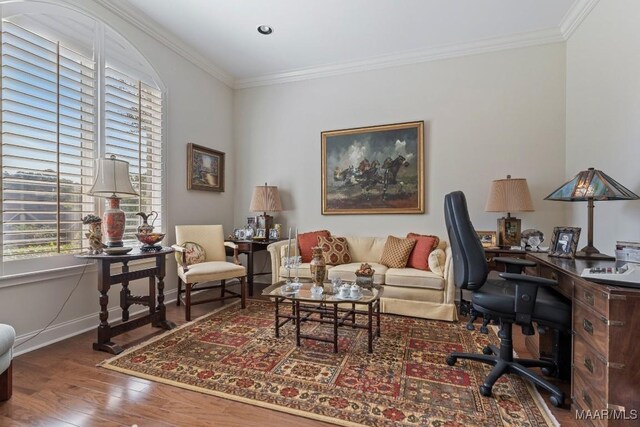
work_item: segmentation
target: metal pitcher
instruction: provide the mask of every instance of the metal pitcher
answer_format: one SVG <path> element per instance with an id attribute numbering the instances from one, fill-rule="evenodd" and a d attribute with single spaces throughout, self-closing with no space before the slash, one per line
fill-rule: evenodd
<path id="1" fill-rule="evenodd" d="M 136 214 L 142 218 L 143 222 L 137 229 L 139 234 L 148 234 L 153 232 L 154 227 L 153 225 L 159 214 L 155 211 L 152 211 L 148 214 L 143 212 L 139 212 Z M 153 216 L 150 225 L 147 221 Z"/>

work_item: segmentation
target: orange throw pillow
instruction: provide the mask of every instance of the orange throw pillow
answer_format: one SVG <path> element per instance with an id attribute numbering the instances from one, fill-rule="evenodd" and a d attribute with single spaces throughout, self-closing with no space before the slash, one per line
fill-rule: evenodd
<path id="1" fill-rule="evenodd" d="M 297 242 L 302 263 L 307 263 L 311 261 L 313 257 L 312 248 L 318 246 L 318 236 L 326 237 L 330 237 L 330 232 L 327 230 L 320 230 L 304 233 L 299 233 Z"/>
<path id="2" fill-rule="evenodd" d="M 342 237 L 328 237 L 318 236 L 318 244 L 322 249 L 324 260 L 327 265 L 334 265 L 347 264 L 351 263 L 351 256 L 346 238 Z"/>
<path id="3" fill-rule="evenodd" d="M 429 235 L 422 235 L 414 233 L 408 233 L 407 238 L 417 241 L 407 261 L 407 267 L 423 270 L 430 271 L 428 263 L 429 254 L 435 249 L 436 249 L 439 243 L 439 239 L 437 236 Z"/>

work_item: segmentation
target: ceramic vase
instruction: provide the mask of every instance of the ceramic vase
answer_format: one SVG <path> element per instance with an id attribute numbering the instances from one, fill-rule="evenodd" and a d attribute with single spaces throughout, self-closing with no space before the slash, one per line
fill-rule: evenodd
<path id="1" fill-rule="evenodd" d="M 123 243 L 122 239 L 124 234 L 125 226 L 125 213 L 120 208 L 120 199 L 116 197 L 109 197 L 107 200 L 107 208 L 103 215 L 103 222 L 105 226 L 105 230 L 107 239 L 107 245 L 110 247 L 122 247 Z"/>
<path id="2" fill-rule="evenodd" d="M 311 278 L 315 286 L 322 286 L 325 277 L 326 271 L 326 264 L 323 255 L 321 247 L 314 247 L 312 253 L 313 257 L 310 263 Z"/>

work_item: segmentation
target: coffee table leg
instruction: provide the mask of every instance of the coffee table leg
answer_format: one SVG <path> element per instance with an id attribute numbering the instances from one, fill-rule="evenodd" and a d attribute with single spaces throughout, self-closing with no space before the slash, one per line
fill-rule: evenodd
<path id="1" fill-rule="evenodd" d="M 376 303 L 376 315 L 377 333 L 377 337 L 380 337 L 381 335 L 380 322 L 381 315 L 380 317 L 380 302 L 379 299 Z"/>
<path id="2" fill-rule="evenodd" d="M 355 303 L 352 303 L 352 328 L 355 329 L 356 329 L 356 307 Z"/>
<path id="3" fill-rule="evenodd" d="M 339 326 L 338 319 L 338 306 L 337 304 L 333 304 L 333 316 L 334 338 L 334 353 L 338 353 L 338 324 Z"/>
<path id="4" fill-rule="evenodd" d="M 372 302 L 367 305 L 368 309 L 368 320 L 367 324 L 368 328 L 368 352 L 371 353 L 373 352 L 373 344 L 372 346 L 373 338 L 373 311 Z"/>
<path id="5" fill-rule="evenodd" d="M 296 329 L 296 344 L 299 348 L 301 346 L 300 331 L 300 310 L 299 301 L 295 301 L 294 310 L 295 308 Z"/>
<path id="6" fill-rule="evenodd" d="M 280 337 L 279 330 L 279 307 L 280 299 L 276 297 L 275 300 L 275 337 L 278 338 Z"/>

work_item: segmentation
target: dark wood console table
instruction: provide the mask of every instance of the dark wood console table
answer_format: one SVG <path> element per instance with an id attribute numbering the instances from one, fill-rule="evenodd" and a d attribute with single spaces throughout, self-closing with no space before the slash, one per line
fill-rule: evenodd
<path id="1" fill-rule="evenodd" d="M 247 255 L 247 282 L 250 297 L 253 296 L 253 291 L 254 277 L 260 275 L 272 273 L 262 273 L 254 274 L 254 253 L 262 251 L 266 251 L 269 244 L 279 241 L 280 240 L 226 240 L 237 245 L 238 247 L 238 254 L 243 254 Z M 226 248 L 227 252 L 227 255 L 232 255 L 233 251 L 231 248 Z"/>
<path id="2" fill-rule="evenodd" d="M 640 296 L 640 289 L 621 285 L 600 283 L 580 276 L 584 268 L 603 267 L 615 267 L 616 263 L 612 261 L 588 261 L 551 257 L 543 253 L 527 253 L 527 258 L 537 263 L 536 267 L 526 269 L 528 273 L 559 281 L 556 290 L 572 302 L 572 320 L 571 390 L 573 409 L 612 414 L 603 418 L 582 421 L 594 426 L 626 426 L 638 422 L 627 417 L 637 417 L 640 409 Z M 543 336 L 527 337 L 527 348 L 531 340 L 541 340 L 533 346 L 539 348 L 538 356 L 543 357 L 550 352 L 549 342 L 545 342 Z"/>
<path id="3" fill-rule="evenodd" d="M 176 325 L 166 319 L 166 309 L 164 303 L 164 278 L 166 273 L 165 262 L 165 255 L 175 252 L 172 248 L 164 247 L 160 251 L 142 252 L 136 249 L 126 255 L 88 254 L 80 254 L 75 257 L 86 259 L 92 259 L 98 261 L 98 290 L 100 294 L 99 301 L 101 309 L 99 315 L 100 323 L 97 329 L 97 341 L 93 343 L 93 349 L 118 354 L 124 350 L 120 346 L 112 342 L 111 338 L 133 329 L 150 323 L 155 327 L 170 329 Z M 122 288 L 120 292 L 120 306 L 122 310 L 122 323 L 111 325 L 108 321 L 108 308 L 109 298 L 108 293 L 111 285 L 121 284 Z M 129 289 L 129 281 L 149 277 L 149 290 L 147 296 L 138 296 L 132 295 Z M 129 272 L 128 262 L 145 258 L 155 258 L 155 266 L 148 268 Z M 129 307 L 136 303 L 150 308 L 148 314 L 129 319 Z M 111 274 L 111 266 L 118 263 L 122 264 L 121 273 Z M 156 278 L 157 280 L 157 306 L 156 303 Z"/>

